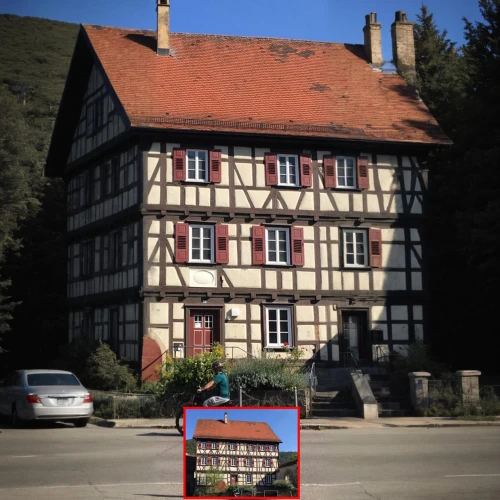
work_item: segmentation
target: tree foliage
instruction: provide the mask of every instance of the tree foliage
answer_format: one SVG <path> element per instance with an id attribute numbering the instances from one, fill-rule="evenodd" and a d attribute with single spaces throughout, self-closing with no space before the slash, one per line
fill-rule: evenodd
<path id="1" fill-rule="evenodd" d="M 483 336 L 496 327 L 491 315 L 495 308 L 495 292 L 500 279 L 500 265 L 497 256 L 500 252 L 500 230 L 498 216 L 500 193 L 500 46 L 500 0 L 479 0 L 479 6 L 484 20 L 473 24 L 464 18 L 466 43 L 460 55 L 446 38 L 446 32 L 438 32 L 426 7 L 422 7 L 416 31 L 417 70 L 421 94 L 438 121 L 454 141 L 454 147 L 434 153 L 430 163 L 430 190 L 432 218 L 430 233 L 432 244 L 432 345 L 441 360 L 453 364 L 457 368 L 476 368 L 491 372 L 498 371 L 496 353 L 486 347 L 488 343 L 487 337 L 475 341 L 479 327 Z"/>

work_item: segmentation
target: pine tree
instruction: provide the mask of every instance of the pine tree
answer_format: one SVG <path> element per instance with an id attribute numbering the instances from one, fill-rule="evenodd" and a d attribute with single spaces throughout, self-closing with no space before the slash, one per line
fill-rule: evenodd
<path id="1" fill-rule="evenodd" d="M 446 132 L 451 136 L 455 136 L 457 119 L 462 113 L 466 89 L 468 82 L 468 76 L 465 59 L 455 47 L 456 44 L 447 39 L 447 31 L 439 32 L 433 18 L 433 14 L 429 12 L 428 7 L 422 4 L 420 13 L 417 17 L 418 21 L 415 25 L 415 41 L 417 84 L 421 97 Z"/>

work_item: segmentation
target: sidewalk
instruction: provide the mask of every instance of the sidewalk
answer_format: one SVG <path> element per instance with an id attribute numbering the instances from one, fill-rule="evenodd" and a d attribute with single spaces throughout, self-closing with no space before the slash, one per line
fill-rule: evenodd
<path id="1" fill-rule="evenodd" d="M 500 426 L 500 418 L 491 421 L 483 420 L 462 420 L 445 417 L 402 417 L 386 418 L 366 420 L 360 418 L 348 417 L 343 417 L 335 418 L 322 418 L 302 419 L 300 424 L 301 430 L 328 430 L 351 429 L 378 428 L 409 428 L 422 427 L 426 428 L 441 427 L 460 427 L 483 426 Z M 175 429 L 175 419 L 126 419 L 108 420 L 92 417 L 90 422 L 95 425 L 113 428 L 146 428 Z"/>

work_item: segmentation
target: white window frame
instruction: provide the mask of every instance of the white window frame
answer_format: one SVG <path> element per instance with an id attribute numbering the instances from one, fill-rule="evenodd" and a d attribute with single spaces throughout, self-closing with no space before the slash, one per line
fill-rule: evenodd
<path id="1" fill-rule="evenodd" d="M 274 445 L 269 445 L 269 451 L 273 452 L 275 451 L 274 449 Z"/>
<path id="2" fill-rule="evenodd" d="M 229 443 L 229 450 L 231 451 L 235 451 L 236 449 L 236 444 L 234 443 Z"/>
<path id="3" fill-rule="evenodd" d="M 268 485 L 272 484 L 272 475 L 270 474 L 266 474 L 265 479 L 265 484 Z"/>
<path id="4" fill-rule="evenodd" d="M 288 342 L 288 347 L 293 347 L 293 337 L 292 333 L 293 323 L 293 318 L 292 316 L 293 312 L 291 306 L 266 306 L 265 321 L 266 319 L 265 337 L 266 343 L 265 348 L 282 348 L 284 345 L 284 343 L 270 343 L 269 338 L 270 329 L 269 326 L 269 312 L 272 310 L 277 310 L 277 317 L 279 317 L 279 312 L 283 310 L 288 310 L 288 316 L 287 320 L 288 326 L 288 339 L 284 342 Z M 281 336 L 280 325 L 280 321 L 281 320 L 277 319 L 277 326 L 278 330 L 277 335 L 277 341 Z"/>
<path id="5" fill-rule="evenodd" d="M 253 478 L 251 473 L 247 473 L 249 474 L 245 474 L 245 476 L 246 484 L 252 484 L 252 480 Z"/>
<path id="6" fill-rule="evenodd" d="M 277 157 L 277 164 L 278 186 L 285 186 L 296 187 L 300 185 L 299 180 L 299 159 L 298 155 L 278 154 Z M 286 182 L 281 182 L 281 160 L 285 158 L 286 178 Z M 294 157 L 295 161 L 295 166 L 289 164 L 289 159 Z M 295 182 L 289 182 L 293 172 L 295 178 Z M 294 169 L 294 172 L 291 170 Z"/>
<path id="7" fill-rule="evenodd" d="M 253 457 L 247 457 L 246 464 L 247 467 L 254 467 L 254 461 Z"/>
<path id="8" fill-rule="evenodd" d="M 212 461 L 211 465 L 213 466 L 217 466 L 218 462 L 218 457 L 216 456 L 212 456 Z"/>
<path id="9" fill-rule="evenodd" d="M 212 264 L 214 263 L 215 245 L 215 229 L 213 225 L 201 224 L 189 224 L 189 263 L 197 263 Z M 200 229 L 200 234 L 202 234 L 207 228 L 210 232 L 210 243 L 211 255 L 210 259 L 204 259 L 202 256 L 204 248 L 200 247 L 200 258 L 198 259 L 193 258 L 193 238 L 192 234 L 194 229 Z M 201 238 L 201 242 L 204 240 Z"/>
<path id="10" fill-rule="evenodd" d="M 186 152 L 186 182 L 199 182 L 208 183 L 209 179 L 209 170 L 210 166 L 209 152 L 205 150 L 188 149 Z M 194 157 L 195 167 L 195 179 L 189 178 L 189 164 L 190 160 L 189 157 L 189 153 L 195 153 L 195 159 Z M 205 175 L 203 178 L 200 174 L 200 158 L 198 157 L 199 153 L 205 153 Z"/>
<path id="11" fill-rule="evenodd" d="M 369 246 L 368 236 L 368 232 L 363 229 L 343 229 L 343 266 L 346 268 L 355 268 L 362 269 L 370 267 L 369 258 L 368 246 Z M 356 248 L 356 237 L 353 235 L 354 263 L 351 264 L 347 263 L 347 234 L 361 234 L 363 238 L 363 252 L 364 260 L 365 264 L 356 264 L 358 254 Z"/>
<path id="12" fill-rule="evenodd" d="M 260 444 L 259 447 L 259 451 L 265 451 L 265 445 Z"/>
<path id="13" fill-rule="evenodd" d="M 235 466 L 233 467 L 237 466 L 237 458 L 235 457 L 231 457 L 231 466 Z"/>
<path id="14" fill-rule="evenodd" d="M 202 450 L 206 450 L 206 442 L 201 442 L 201 448 Z"/>
<path id="15" fill-rule="evenodd" d="M 201 465 L 205 465 L 206 467 L 207 463 L 207 458 L 206 456 L 202 456 L 201 459 Z"/>
<path id="16" fill-rule="evenodd" d="M 290 228 L 286 227 L 276 227 L 266 227 L 265 238 L 266 264 L 269 264 L 283 266 L 289 266 L 291 261 L 290 234 Z M 286 245 L 286 261 L 274 260 L 274 261 L 269 259 L 269 232 L 274 232 L 276 236 L 283 232 L 285 233 Z M 279 259 L 279 241 L 277 238 L 276 243 L 276 255 Z"/>
<path id="17" fill-rule="evenodd" d="M 269 458 L 265 458 L 265 467 L 271 467 L 271 459 Z"/>
<path id="18" fill-rule="evenodd" d="M 336 187 L 340 189 L 357 189 L 357 161 L 355 157 L 345 156 L 336 156 Z M 352 185 L 343 185 L 345 186 L 340 185 L 340 179 L 342 178 L 339 174 L 339 161 L 344 161 L 344 170 L 346 167 L 346 160 L 353 160 L 353 181 Z M 347 182 L 347 176 L 344 175 L 343 178 Z M 345 174 L 345 169 L 344 172 Z"/>

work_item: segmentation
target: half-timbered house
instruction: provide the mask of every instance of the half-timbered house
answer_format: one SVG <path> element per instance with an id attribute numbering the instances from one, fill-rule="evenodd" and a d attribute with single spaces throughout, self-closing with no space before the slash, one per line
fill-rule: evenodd
<path id="1" fill-rule="evenodd" d="M 193 436 L 196 442 L 197 455 L 195 477 L 197 485 L 205 486 L 210 479 L 210 470 L 216 470 L 218 478 L 228 484 L 248 485 L 257 487 L 271 485 L 275 482 L 278 467 L 279 445 L 282 442 L 266 422 L 258 422 L 229 420 L 226 412 L 223 420 L 198 419 Z"/>
<path id="2" fill-rule="evenodd" d="M 259 354 L 263 348 L 280 351 L 285 343 L 303 347 L 308 357 L 334 365 L 345 363 L 345 355 L 370 362 L 417 339 L 425 339 L 427 324 L 428 282 L 425 222 L 428 215 L 426 157 L 433 148 L 450 143 L 417 93 L 399 74 L 383 70 L 380 28 L 374 13 L 366 17 L 363 45 L 297 40 L 169 33 L 170 0 L 158 0 L 158 32 L 91 26 L 81 26 L 55 128 L 47 162 L 47 174 L 63 176 L 68 186 L 68 266 L 69 340 L 82 335 L 107 342 L 121 355 L 146 368 L 147 377 L 166 351 L 176 357 L 193 356 L 217 340 L 233 358 Z M 392 26 L 395 65 L 410 83 L 414 77 L 413 24 L 399 11 Z"/>

